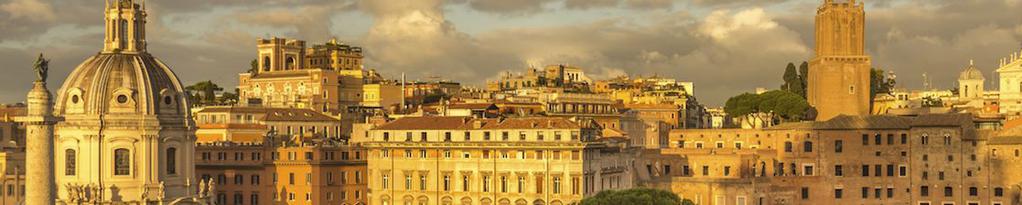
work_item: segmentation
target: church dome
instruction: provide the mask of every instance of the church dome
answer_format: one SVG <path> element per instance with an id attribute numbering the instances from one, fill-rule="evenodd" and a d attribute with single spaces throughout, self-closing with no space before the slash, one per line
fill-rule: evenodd
<path id="1" fill-rule="evenodd" d="M 55 111 L 58 116 L 81 114 L 87 115 L 106 114 L 139 114 L 143 115 L 170 114 L 186 115 L 187 109 L 187 103 L 182 86 L 174 73 L 163 63 L 146 52 L 139 53 L 101 53 L 89 58 L 76 68 L 65 81 L 58 94 L 59 96 L 55 102 Z"/>
<path id="2" fill-rule="evenodd" d="M 985 79 L 983 75 L 982 71 L 976 68 L 974 64 L 970 62 L 970 65 L 963 71 L 960 74 L 959 80 L 983 80 Z"/>

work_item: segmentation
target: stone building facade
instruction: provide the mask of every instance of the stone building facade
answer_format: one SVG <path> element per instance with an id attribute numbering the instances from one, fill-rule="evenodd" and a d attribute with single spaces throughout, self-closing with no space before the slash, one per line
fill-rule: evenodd
<path id="1" fill-rule="evenodd" d="M 573 204 L 602 190 L 632 188 L 633 179 L 630 166 L 634 156 L 632 152 L 614 139 L 600 139 L 597 130 L 581 126 L 576 122 L 560 118 L 528 118 L 478 119 L 467 117 L 406 117 L 377 127 L 369 131 L 370 141 L 363 143 L 368 151 L 371 204 L 387 205 L 400 204 L 480 204 L 484 205 L 503 204 Z"/>
<path id="2" fill-rule="evenodd" d="M 1008 57 L 1000 59 L 999 67 L 996 71 L 998 75 L 999 83 L 999 90 L 1000 94 L 998 102 L 1000 109 L 999 113 L 1010 119 L 1015 119 L 1022 114 L 1022 49 L 1018 52 L 1012 52 Z"/>
<path id="3" fill-rule="evenodd" d="M 824 4 L 819 7 L 817 12 L 815 33 L 816 39 L 815 57 L 810 60 L 807 95 L 807 99 L 810 105 L 818 110 L 817 120 L 826 120 L 841 115 L 868 115 L 870 111 L 870 87 L 871 59 L 865 52 L 865 7 L 862 3 L 855 0 L 843 1 L 825 0 Z"/>
<path id="4" fill-rule="evenodd" d="M 259 143 L 263 141 L 266 133 L 272 131 L 285 135 L 312 136 L 339 139 L 343 136 L 342 123 L 337 117 L 330 116 L 310 109 L 290 108 L 245 107 L 225 106 L 214 106 L 201 108 L 194 115 L 198 130 L 196 130 L 197 142 L 211 142 L 228 141 L 238 143 Z"/>
<path id="5" fill-rule="evenodd" d="M 639 171 L 640 184 L 671 190 L 685 198 L 700 204 L 899 204 L 928 205 L 962 204 L 966 205 L 989 204 L 998 205 L 1018 203 L 1016 184 L 1022 182 L 1011 178 L 1016 171 L 1009 171 L 1010 163 L 995 160 L 994 156 L 1010 158 L 1015 149 L 1013 138 L 995 138 L 992 131 L 979 131 L 974 126 L 973 118 L 966 114 L 943 114 L 912 117 L 877 116 L 842 116 L 827 121 L 778 125 L 769 129 L 747 130 L 676 130 L 671 132 L 669 148 L 645 153 L 641 163 L 649 168 Z"/>
<path id="6" fill-rule="evenodd" d="M 213 196 L 217 204 L 228 205 L 259 204 L 321 204 L 344 205 L 367 205 L 368 201 L 365 152 L 359 146 L 328 138 L 302 137 L 286 139 L 296 135 L 277 135 L 256 143 L 241 143 L 226 141 L 200 143 L 196 148 L 196 174 L 201 179 L 208 180 L 216 184 L 217 188 Z"/>

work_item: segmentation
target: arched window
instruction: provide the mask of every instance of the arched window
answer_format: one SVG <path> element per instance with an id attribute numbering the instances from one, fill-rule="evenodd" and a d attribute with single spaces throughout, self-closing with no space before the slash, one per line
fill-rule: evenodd
<path id="1" fill-rule="evenodd" d="M 166 172 L 171 175 L 176 174 L 176 155 L 177 149 L 172 147 L 173 148 L 168 148 L 166 152 Z"/>
<path id="2" fill-rule="evenodd" d="M 295 64 L 296 62 L 294 58 L 289 56 L 286 60 L 286 70 L 289 70 L 297 68 L 297 66 Z"/>
<path id="3" fill-rule="evenodd" d="M 76 154 L 75 150 L 71 149 L 67 149 L 66 151 L 65 149 L 65 175 L 68 176 L 72 176 L 76 175 Z"/>
<path id="4" fill-rule="evenodd" d="M 804 143 L 804 152 L 812 152 L 813 150 L 813 145 L 811 141 L 807 141 L 805 142 Z"/>
<path id="5" fill-rule="evenodd" d="M 130 151 L 127 149 L 122 148 L 120 149 L 114 149 L 114 175 L 130 175 L 131 160 Z"/>
<path id="6" fill-rule="evenodd" d="M 266 56 L 264 56 L 262 62 L 263 71 L 270 71 L 271 64 L 270 57 Z"/>

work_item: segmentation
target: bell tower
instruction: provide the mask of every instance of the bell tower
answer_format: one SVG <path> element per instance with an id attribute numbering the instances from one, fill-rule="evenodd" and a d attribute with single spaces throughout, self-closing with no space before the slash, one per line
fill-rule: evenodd
<path id="1" fill-rule="evenodd" d="M 868 115 L 870 108 L 870 84 L 871 58 L 865 54 L 865 19 L 864 4 L 855 0 L 825 0 L 823 5 L 818 8 L 816 19 L 815 33 L 816 39 L 816 55 L 810 62 L 807 96 L 809 104 L 817 109 L 818 113 L 817 120 L 822 121 L 841 115 Z"/>
<path id="2" fill-rule="evenodd" d="M 145 7 L 145 0 L 103 0 L 106 2 L 105 11 L 105 37 L 103 53 L 140 53 L 146 51 L 145 28 L 147 14 Z"/>

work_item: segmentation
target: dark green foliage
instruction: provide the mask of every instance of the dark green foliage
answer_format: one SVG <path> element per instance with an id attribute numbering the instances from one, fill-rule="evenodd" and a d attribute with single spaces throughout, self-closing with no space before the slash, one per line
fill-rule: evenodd
<path id="1" fill-rule="evenodd" d="M 725 111 L 729 116 L 736 117 L 757 113 L 771 113 L 783 120 L 788 121 L 796 121 L 803 120 L 806 113 L 810 108 L 805 99 L 798 95 L 787 91 L 779 90 L 773 90 L 758 95 L 749 93 L 745 93 L 731 98 L 726 102 Z"/>
<path id="2" fill-rule="evenodd" d="M 210 105 L 217 104 L 218 100 L 216 96 L 217 93 L 223 91 L 223 88 L 212 82 L 207 80 L 186 87 L 185 90 L 187 91 L 193 105 L 201 106 L 204 105 Z M 235 94 L 233 98 L 237 98 Z"/>
<path id="3" fill-rule="evenodd" d="M 253 59 L 250 63 L 250 69 L 246 72 L 253 74 L 255 74 L 258 70 L 258 61 L 255 59 Z"/>
<path id="4" fill-rule="evenodd" d="M 622 205 L 626 204 L 633 205 L 677 205 L 684 204 L 680 198 L 675 194 L 668 191 L 644 188 L 635 188 L 637 189 L 632 189 L 616 191 L 612 190 L 608 191 L 603 191 L 591 197 L 583 199 L 581 203 L 583 205 Z M 685 200 L 690 204 L 691 204 L 691 201 Z"/>
<path id="5" fill-rule="evenodd" d="M 888 79 L 884 70 L 880 69 L 872 68 L 870 75 L 870 102 L 871 108 L 873 104 L 873 100 L 877 94 L 882 93 L 890 93 L 896 85 L 896 82 L 894 78 Z"/>
<path id="6" fill-rule="evenodd" d="M 783 77 L 784 84 L 781 86 L 781 90 L 787 91 L 793 93 L 800 96 L 804 93 L 804 89 L 802 79 L 793 63 L 789 63 L 786 68 Z"/>
<path id="7" fill-rule="evenodd" d="M 799 68 L 799 78 L 801 82 L 802 88 L 801 92 L 797 92 L 795 93 L 801 95 L 806 100 L 807 96 L 808 83 L 807 83 L 809 71 L 809 65 L 807 62 L 803 61 Z"/>

